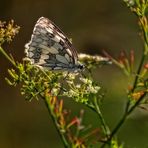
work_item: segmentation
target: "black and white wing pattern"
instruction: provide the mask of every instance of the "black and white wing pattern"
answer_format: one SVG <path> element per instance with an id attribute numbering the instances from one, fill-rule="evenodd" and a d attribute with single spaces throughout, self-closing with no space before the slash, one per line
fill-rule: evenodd
<path id="1" fill-rule="evenodd" d="M 37 21 L 37 22 L 34 28 L 31 38 L 30 42 L 25 45 L 25 52 L 28 60 L 29 59 L 31 62 L 31 64 L 44 68 L 51 70 L 59 70 L 72 71 L 74 72 L 83 69 L 83 65 L 78 62 L 78 57 L 77 52 L 72 45 L 72 44 L 66 36 L 53 22 L 46 18 L 42 17 Z"/>

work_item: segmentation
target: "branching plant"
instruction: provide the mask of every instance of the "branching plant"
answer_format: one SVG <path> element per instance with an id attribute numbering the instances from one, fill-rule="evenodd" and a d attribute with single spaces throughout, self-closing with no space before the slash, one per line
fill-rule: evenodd
<path id="1" fill-rule="evenodd" d="M 99 56 L 92 56 L 84 54 L 79 54 L 79 60 L 86 66 L 86 70 L 81 73 L 71 73 L 50 71 L 31 65 L 29 61 L 22 60 L 22 62 L 18 62 L 10 55 L 6 51 L 3 47 L 4 43 L 10 42 L 19 31 L 20 28 L 18 26 L 14 25 L 14 21 L 10 21 L 9 23 L 1 22 L 0 20 L 0 51 L 13 66 L 14 67 L 8 70 L 10 78 L 5 78 L 9 85 L 14 86 L 21 84 L 21 93 L 29 102 L 33 99 L 41 99 L 44 101 L 50 115 L 52 119 L 65 148 L 81 148 L 90 147 L 94 144 L 102 148 L 106 147 L 115 148 L 123 148 L 122 142 L 120 143 L 117 139 L 116 135 L 131 113 L 138 107 L 145 109 L 141 106 L 144 104 L 147 104 L 148 100 L 147 96 L 148 92 L 148 64 L 147 60 L 148 56 L 148 20 L 147 16 L 148 10 L 148 0 L 124 0 L 125 3 L 136 16 L 137 16 L 139 25 L 141 32 L 141 37 L 143 41 L 143 50 L 138 68 L 136 72 L 134 70 L 134 64 L 135 60 L 134 51 L 130 51 L 129 56 L 124 52 L 121 51 L 120 58 L 116 60 L 110 55 L 106 52 L 104 52 L 107 58 L 103 58 Z M 128 87 L 127 101 L 124 113 L 114 129 L 110 129 L 104 118 L 104 117 L 100 108 L 103 102 L 103 96 L 102 90 L 98 83 L 94 79 L 92 73 L 94 69 L 99 67 L 100 65 L 107 64 L 112 63 L 116 65 L 129 77 L 135 77 L 132 85 Z M 83 105 L 87 107 L 95 113 L 98 117 L 101 125 L 96 129 L 91 129 L 83 125 L 83 116 L 84 112 L 82 109 L 79 116 L 71 117 L 70 112 L 64 108 L 64 100 L 65 96 L 71 98 L 78 103 L 82 103 Z"/>

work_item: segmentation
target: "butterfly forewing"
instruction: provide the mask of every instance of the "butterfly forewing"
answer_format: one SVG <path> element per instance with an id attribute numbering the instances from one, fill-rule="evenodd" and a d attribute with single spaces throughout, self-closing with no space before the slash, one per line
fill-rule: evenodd
<path id="1" fill-rule="evenodd" d="M 31 62 L 32 64 L 45 68 L 53 70 L 63 70 L 74 71 L 78 69 L 80 65 L 79 66 L 77 53 L 76 51 L 73 47 L 71 43 L 62 31 L 52 22 L 48 19 L 43 17 L 41 17 L 37 22 L 34 28 L 33 33 L 31 37 L 31 41 L 25 46 L 26 48 L 27 57 Z"/>

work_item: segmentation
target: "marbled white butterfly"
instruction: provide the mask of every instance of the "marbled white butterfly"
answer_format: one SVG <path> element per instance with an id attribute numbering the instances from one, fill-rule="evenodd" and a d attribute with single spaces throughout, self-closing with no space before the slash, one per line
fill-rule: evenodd
<path id="1" fill-rule="evenodd" d="M 28 59 L 31 61 L 31 64 L 44 68 L 51 70 L 61 70 L 75 72 L 82 70 L 84 66 L 80 63 L 79 64 L 77 52 L 73 46 L 72 45 L 72 44 L 66 36 L 53 22 L 46 18 L 42 17 L 41 16 L 35 25 L 31 38 L 30 42 L 25 45 L 25 50 L 27 58 Z"/>

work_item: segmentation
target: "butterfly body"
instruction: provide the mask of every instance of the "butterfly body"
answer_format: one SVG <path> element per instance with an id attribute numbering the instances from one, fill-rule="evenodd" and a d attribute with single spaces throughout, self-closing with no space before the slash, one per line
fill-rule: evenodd
<path id="1" fill-rule="evenodd" d="M 25 50 L 27 58 L 28 59 L 31 61 L 31 64 L 44 68 L 51 70 L 58 70 L 76 72 L 82 70 L 84 66 L 80 63 L 79 64 L 77 52 L 72 45 L 72 44 L 63 32 L 52 22 L 48 19 L 43 17 L 41 17 L 37 22 L 34 28 L 31 38 L 30 42 L 25 45 L 26 50 Z"/>

